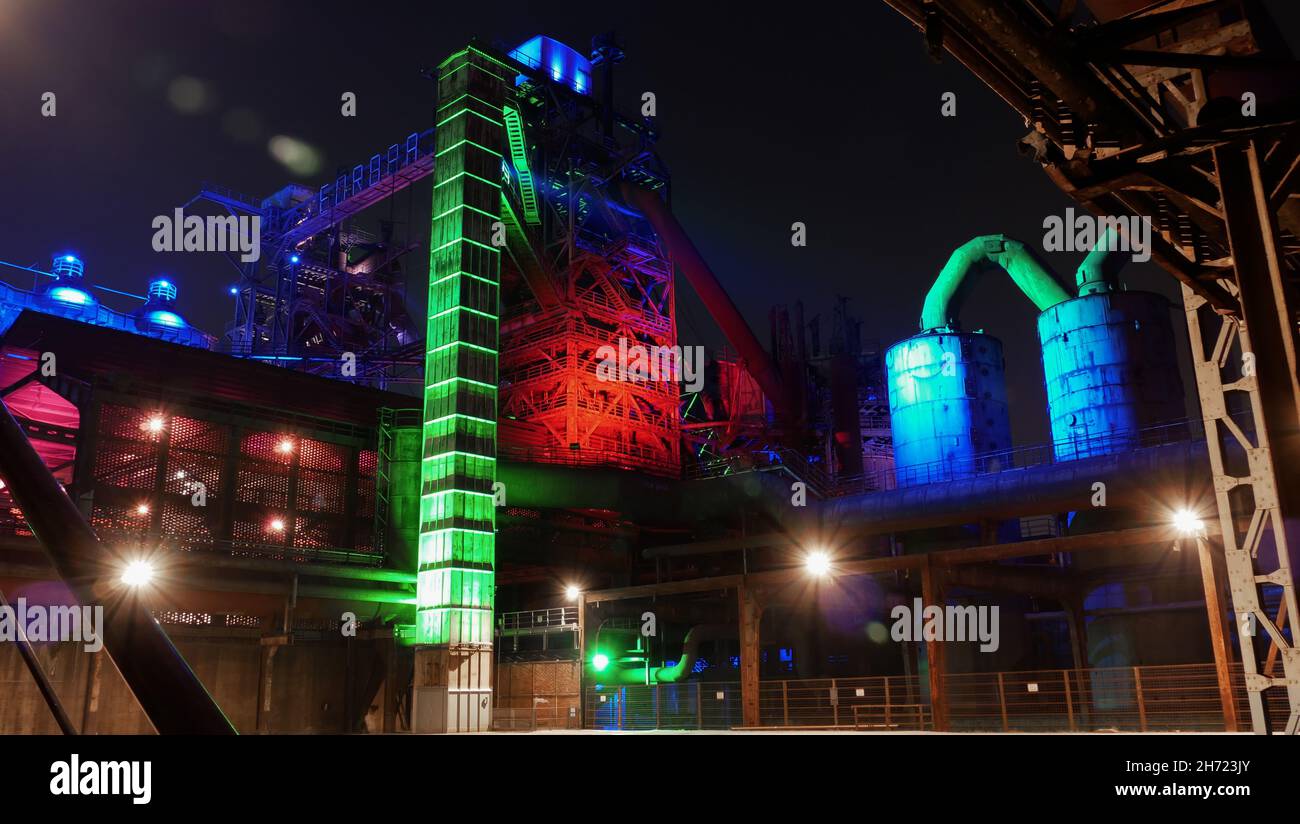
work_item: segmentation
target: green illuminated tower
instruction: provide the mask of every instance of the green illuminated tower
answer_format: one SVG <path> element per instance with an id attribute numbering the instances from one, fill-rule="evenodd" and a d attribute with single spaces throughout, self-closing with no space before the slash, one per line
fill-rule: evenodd
<path id="1" fill-rule="evenodd" d="M 501 172 L 506 136 L 502 113 L 513 72 L 491 56 L 471 46 L 447 58 L 438 68 L 437 153 L 433 198 L 423 433 L 423 452 L 417 596 L 413 728 L 417 733 L 484 730 L 490 728 L 495 542 L 493 486 L 496 477 L 499 249 L 492 245 L 493 224 L 500 220 Z"/>

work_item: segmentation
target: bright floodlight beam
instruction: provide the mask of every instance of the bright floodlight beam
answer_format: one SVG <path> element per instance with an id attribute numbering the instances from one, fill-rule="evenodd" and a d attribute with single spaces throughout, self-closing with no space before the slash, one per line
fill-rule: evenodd
<path id="1" fill-rule="evenodd" d="M 137 588 L 147 585 L 152 581 L 155 571 L 149 562 L 142 560 L 135 560 L 128 563 L 122 574 L 120 579 L 123 584 Z"/>
<path id="2" fill-rule="evenodd" d="M 1204 533 L 1204 525 L 1200 518 L 1195 513 L 1188 509 L 1180 509 L 1173 515 L 1173 524 L 1175 528 L 1181 535 L 1188 536 L 1200 535 Z"/>
<path id="3" fill-rule="evenodd" d="M 829 573 L 831 566 L 830 557 L 825 551 L 813 551 L 808 553 L 805 559 L 805 568 L 809 574 L 815 577 L 822 577 Z"/>
<path id="4" fill-rule="evenodd" d="M 565 596 L 567 600 L 574 601 L 578 600 L 581 594 L 581 590 L 578 586 L 570 584 L 565 588 Z"/>

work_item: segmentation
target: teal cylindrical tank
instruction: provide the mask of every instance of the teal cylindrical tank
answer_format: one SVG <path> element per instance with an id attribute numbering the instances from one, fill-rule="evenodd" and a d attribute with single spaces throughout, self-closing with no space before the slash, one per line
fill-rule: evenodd
<path id="1" fill-rule="evenodd" d="M 977 332 L 925 332 L 894 344 L 886 353 L 892 431 L 898 487 L 969 477 L 999 468 L 1006 457 L 989 454 L 1011 449 L 1011 439 L 1002 344 L 994 337 Z"/>
<path id="2" fill-rule="evenodd" d="M 1158 294 L 1138 291 L 1109 291 L 1076 298 L 1051 307 L 1039 316 L 1038 323 L 1055 457 L 1058 461 L 1126 451 L 1138 446 L 1140 429 L 1185 418 L 1184 394 L 1177 359 L 1168 299 Z"/>

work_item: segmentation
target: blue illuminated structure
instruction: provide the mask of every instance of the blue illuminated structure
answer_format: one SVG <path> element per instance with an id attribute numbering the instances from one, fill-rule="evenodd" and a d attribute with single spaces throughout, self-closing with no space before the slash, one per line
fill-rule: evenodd
<path id="1" fill-rule="evenodd" d="M 183 343 L 184 338 L 194 331 L 176 309 L 175 303 L 178 295 L 177 286 L 168 278 L 155 278 L 149 284 L 146 303 L 134 313 L 134 323 L 139 333 Z"/>
<path id="2" fill-rule="evenodd" d="M 53 257 L 51 271 L 55 279 L 38 290 L 34 298 L 34 304 L 49 313 L 93 323 L 101 310 L 97 301 L 84 286 L 84 263 L 74 254 L 67 253 Z"/>
<path id="3" fill-rule="evenodd" d="M 563 83 L 579 93 L 590 94 L 591 88 L 592 66 L 588 59 L 570 47 L 549 37 L 539 35 L 532 38 L 509 53 L 510 57 L 532 68 L 543 70 L 555 81 Z"/>
<path id="4" fill-rule="evenodd" d="M 979 332 L 931 331 L 902 340 L 886 351 L 890 412 L 898 487 L 971 477 L 1001 468 L 998 453 L 1012 447 L 1002 347 L 997 339 Z"/>
<path id="5" fill-rule="evenodd" d="M 1039 316 L 1038 327 L 1056 461 L 1127 451 L 1138 446 L 1138 429 L 1185 418 L 1184 393 L 1179 371 L 1168 300 L 1159 294 L 1115 290 L 1085 295 L 1053 306 Z"/>
<path id="6" fill-rule="evenodd" d="M 91 292 L 92 288 L 116 292 L 106 287 L 91 287 L 84 280 L 85 266 L 79 257 L 69 252 L 53 257 L 50 273 L 20 266 L 16 268 L 50 278 L 47 282 L 28 292 L 0 281 L 0 334 L 4 334 L 22 311 L 34 311 L 157 338 L 184 345 L 209 349 L 214 348 L 214 339 L 189 325 L 175 307 L 177 291 L 174 281 L 167 278 L 157 278 L 150 282 L 145 305 L 133 313 L 119 312 L 101 304 Z"/>

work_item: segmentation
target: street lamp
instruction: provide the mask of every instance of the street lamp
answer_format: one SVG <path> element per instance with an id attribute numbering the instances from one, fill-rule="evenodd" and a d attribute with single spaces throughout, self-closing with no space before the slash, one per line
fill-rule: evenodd
<path id="1" fill-rule="evenodd" d="M 828 574 L 831 567 L 831 563 L 829 555 L 825 551 L 816 550 L 808 553 L 805 559 L 805 569 L 812 577 L 822 577 Z"/>
<path id="2" fill-rule="evenodd" d="M 1173 526 L 1183 537 L 1203 537 L 1205 533 L 1205 526 L 1197 514 L 1188 509 L 1180 509 L 1173 514 Z"/>
<path id="3" fill-rule="evenodd" d="M 120 579 L 123 584 L 137 588 L 145 586 L 152 581 L 155 571 L 149 562 L 142 560 L 135 560 L 128 563 L 122 574 Z"/>

